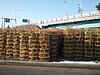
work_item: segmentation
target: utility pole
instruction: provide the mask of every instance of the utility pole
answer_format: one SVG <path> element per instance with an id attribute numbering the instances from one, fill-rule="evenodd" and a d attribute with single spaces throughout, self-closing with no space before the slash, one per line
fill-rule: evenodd
<path id="1" fill-rule="evenodd" d="M 3 25 L 4 19 L 5 18 L 1 17 L 1 22 L 2 20 L 1 24 L 1 28 L 3 28 Z"/>
<path id="2" fill-rule="evenodd" d="M 80 2 L 78 4 L 78 13 L 81 14 L 83 13 L 82 4 L 82 0 L 80 0 Z"/>
<path id="3" fill-rule="evenodd" d="M 66 6 L 65 5 L 66 13 L 67 19 L 68 17 L 68 11 L 67 2 L 65 0 L 64 2 Z"/>
<path id="4" fill-rule="evenodd" d="M 17 12 L 21 10 L 15 10 L 15 27 L 17 23 Z"/>
<path id="5" fill-rule="evenodd" d="M 28 20 L 28 25 L 30 25 L 30 20 Z"/>
<path id="6" fill-rule="evenodd" d="M 3 28 L 5 28 L 5 18 L 3 18 L 4 23 L 3 21 L 4 25 L 3 23 Z"/>

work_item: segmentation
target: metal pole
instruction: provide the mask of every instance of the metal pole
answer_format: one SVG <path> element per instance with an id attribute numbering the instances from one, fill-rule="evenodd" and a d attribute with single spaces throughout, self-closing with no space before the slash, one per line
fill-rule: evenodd
<path id="1" fill-rule="evenodd" d="M 79 4 L 78 5 L 78 13 L 81 14 L 83 13 L 82 4 L 82 0 L 80 0 Z"/>
<path id="2" fill-rule="evenodd" d="M 30 20 L 28 20 L 28 24 L 30 24 Z"/>
<path id="3" fill-rule="evenodd" d="M 17 12 L 21 10 L 15 10 L 15 27 L 17 23 Z"/>
<path id="4" fill-rule="evenodd" d="M 16 19 L 16 9 L 15 12 L 15 26 L 17 24 Z"/>
<path id="5" fill-rule="evenodd" d="M 4 20 L 2 16 L 1 19 L 2 22 L 1 23 L 1 28 L 3 28 L 3 24 Z"/>
<path id="6" fill-rule="evenodd" d="M 5 20 L 4 22 L 4 29 L 5 27 Z"/>
<path id="7" fill-rule="evenodd" d="M 67 2 L 65 1 L 63 2 L 67 5 L 65 7 L 66 11 L 66 15 L 68 19 L 68 11 Z"/>

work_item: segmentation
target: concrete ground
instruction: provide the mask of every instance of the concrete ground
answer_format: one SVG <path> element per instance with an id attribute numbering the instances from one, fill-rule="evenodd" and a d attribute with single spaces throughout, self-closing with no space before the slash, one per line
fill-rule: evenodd
<path id="1" fill-rule="evenodd" d="M 50 67 L 38 67 L 34 66 L 36 67 L 32 66 L 22 66 L 8 65 L 0 65 L 0 75 L 100 75 L 100 70 L 96 70 L 86 69 L 80 69 L 76 68 L 78 69 L 74 68 L 64 68 Z"/>
<path id="2" fill-rule="evenodd" d="M 53 62 L 55 63 L 49 62 L 27 62 L 23 61 L 25 62 L 21 61 L 22 62 L 18 61 L 0 61 L 0 75 L 100 75 L 100 64 L 93 64 L 95 63 L 91 64 L 85 64 L 81 63 L 83 64 L 75 63 L 65 63 Z"/>

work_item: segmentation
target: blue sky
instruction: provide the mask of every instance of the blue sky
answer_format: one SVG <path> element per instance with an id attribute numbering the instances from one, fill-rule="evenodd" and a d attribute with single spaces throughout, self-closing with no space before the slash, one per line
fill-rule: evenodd
<path id="1" fill-rule="evenodd" d="M 65 7 L 67 6 L 68 15 L 72 15 L 77 13 L 78 11 L 78 9 L 77 4 L 78 4 L 80 0 L 65 0 L 68 3 L 66 4 L 65 5 L 64 0 L 4 0 L 0 0 L 0 18 L 2 17 L 6 17 L 15 18 L 15 10 L 21 10 L 16 12 L 16 13 L 18 24 L 21 24 L 21 20 L 24 18 L 31 19 L 29 20 L 33 23 L 40 20 L 44 20 L 54 18 L 64 17 L 66 14 L 66 9 Z M 100 3 L 100 0 L 81 0 L 83 1 L 82 4 L 84 12 L 96 11 L 95 5 L 99 3 Z M 0 23 L 1 25 L 1 20 Z"/>

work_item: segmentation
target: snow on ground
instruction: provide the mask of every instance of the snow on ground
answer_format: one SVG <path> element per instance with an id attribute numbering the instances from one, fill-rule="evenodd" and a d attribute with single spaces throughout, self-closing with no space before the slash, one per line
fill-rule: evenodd
<path id="1" fill-rule="evenodd" d="M 85 62 L 87 61 L 61 61 L 58 63 L 63 63 L 76 64 L 97 64 L 95 62 L 91 61 Z"/>

